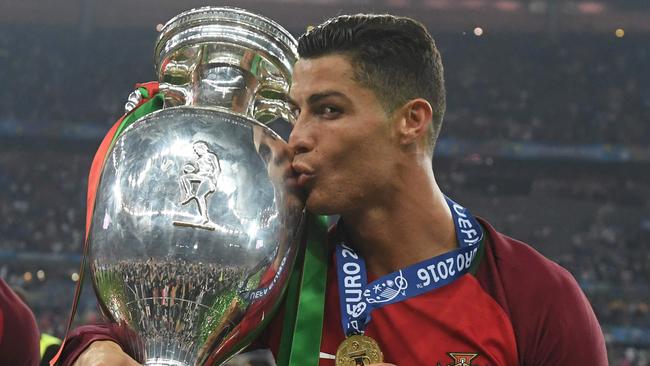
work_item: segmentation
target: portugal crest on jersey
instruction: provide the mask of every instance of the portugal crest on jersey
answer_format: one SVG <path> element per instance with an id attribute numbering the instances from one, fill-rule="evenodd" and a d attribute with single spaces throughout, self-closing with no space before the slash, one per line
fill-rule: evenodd
<path id="1" fill-rule="evenodd" d="M 478 354 L 476 353 L 461 353 L 451 352 L 447 354 L 454 360 L 449 366 L 472 366 L 471 362 L 474 358 L 478 356 Z"/>

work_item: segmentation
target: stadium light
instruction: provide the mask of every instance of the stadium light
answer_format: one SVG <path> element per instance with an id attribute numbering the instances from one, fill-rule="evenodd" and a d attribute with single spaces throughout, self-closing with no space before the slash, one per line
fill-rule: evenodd
<path id="1" fill-rule="evenodd" d="M 577 7 L 580 13 L 587 14 L 599 14 L 604 12 L 605 10 L 605 6 L 603 3 L 592 1 L 583 1 L 577 5 Z"/>
<path id="2" fill-rule="evenodd" d="M 624 29 L 620 28 L 617 28 L 615 31 L 615 36 L 618 38 L 623 38 L 625 34 L 625 33 Z"/>
<path id="3" fill-rule="evenodd" d="M 513 0 L 501 0 L 494 3 L 494 7 L 499 10 L 501 11 L 512 12 L 519 10 L 521 7 L 521 3 L 518 2 Z"/>
<path id="4" fill-rule="evenodd" d="M 477 27 L 473 29 L 475 30 L 473 31 L 475 36 L 479 37 L 479 36 L 483 35 L 483 29 L 481 27 Z"/>
<path id="5" fill-rule="evenodd" d="M 32 273 L 28 271 L 24 273 L 23 278 L 26 282 L 31 282 L 32 278 L 33 278 Z"/>
<path id="6" fill-rule="evenodd" d="M 36 274 L 36 275 L 38 279 L 38 280 L 43 281 L 45 278 L 45 272 L 42 270 L 38 270 Z"/>
<path id="7" fill-rule="evenodd" d="M 76 273 L 72 273 L 71 278 L 72 281 L 77 282 L 79 280 L 79 276 L 78 273 L 74 272 Z"/>

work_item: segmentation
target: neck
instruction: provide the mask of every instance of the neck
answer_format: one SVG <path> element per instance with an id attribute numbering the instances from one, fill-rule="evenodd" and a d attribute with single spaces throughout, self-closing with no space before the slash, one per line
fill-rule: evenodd
<path id="1" fill-rule="evenodd" d="M 405 182 L 392 187 L 390 197 L 381 200 L 376 204 L 354 213 L 342 214 L 345 224 L 345 235 L 349 243 L 364 259 L 369 273 L 379 276 L 384 275 L 451 250 L 457 246 L 452 216 L 445 199 L 436 182 L 429 164 L 428 170 L 421 171 L 422 174 L 409 174 L 409 178 L 401 179 Z"/>

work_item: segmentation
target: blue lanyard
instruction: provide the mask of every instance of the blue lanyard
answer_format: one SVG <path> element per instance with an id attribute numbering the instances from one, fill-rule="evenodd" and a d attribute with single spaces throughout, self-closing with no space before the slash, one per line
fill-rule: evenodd
<path id="1" fill-rule="evenodd" d="M 368 284 L 365 263 L 354 250 L 342 242 L 336 245 L 336 258 L 342 327 L 347 337 L 353 334 L 363 334 L 365 328 L 371 319 L 370 314 L 374 309 L 405 300 L 436 289 L 451 283 L 469 271 L 478 250 L 479 244 L 483 237 L 483 231 L 477 220 L 472 216 L 468 210 L 446 197 L 452 215 L 459 247 L 451 251 L 415 264 L 384 276 Z"/>

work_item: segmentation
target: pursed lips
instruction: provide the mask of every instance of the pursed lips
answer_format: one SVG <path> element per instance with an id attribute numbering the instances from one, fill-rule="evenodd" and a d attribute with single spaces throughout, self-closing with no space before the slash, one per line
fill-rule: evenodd
<path id="1" fill-rule="evenodd" d="M 293 162 L 292 165 L 293 170 L 298 174 L 298 182 L 297 182 L 299 186 L 304 186 L 309 183 L 309 181 L 313 179 L 314 175 L 314 170 L 305 164 L 298 162 Z"/>

